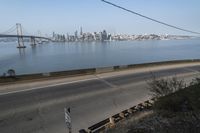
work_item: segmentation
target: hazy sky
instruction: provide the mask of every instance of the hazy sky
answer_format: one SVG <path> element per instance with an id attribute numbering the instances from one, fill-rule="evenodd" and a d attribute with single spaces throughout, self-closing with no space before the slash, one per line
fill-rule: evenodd
<path id="1" fill-rule="evenodd" d="M 29 32 L 36 33 L 39 29 L 43 34 L 46 33 L 50 34 L 54 31 L 58 33 L 74 33 L 75 30 L 79 30 L 82 25 L 84 32 L 90 32 L 99 31 L 105 29 L 111 33 L 143 34 L 147 33 L 164 34 L 189 34 L 187 33 L 163 26 L 140 17 L 129 13 L 111 6 L 104 3 L 99 0 L 0 0 L 0 10 L 1 14 L 0 21 L 0 33 L 11 27 L 17 22 L 22 24 L 25 29 Z M 108 1 L 113 2 L 129 9 L 142 14 L 167 23 L 178 26 L 183 28 L 200 32 L 200 0 L 110 0 Z"/>

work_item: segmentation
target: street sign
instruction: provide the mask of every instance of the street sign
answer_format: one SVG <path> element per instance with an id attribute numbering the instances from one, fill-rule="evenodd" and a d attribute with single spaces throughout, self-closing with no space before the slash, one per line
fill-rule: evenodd
<path id="1" fill-rule="evenodd" d="M 72 129 L 71 121 L 70 112 L 70 108 L 64 108 L 65 118 L 65 122 L 69 130 L 69 133 L 71 133 L 71 127 Z"/>

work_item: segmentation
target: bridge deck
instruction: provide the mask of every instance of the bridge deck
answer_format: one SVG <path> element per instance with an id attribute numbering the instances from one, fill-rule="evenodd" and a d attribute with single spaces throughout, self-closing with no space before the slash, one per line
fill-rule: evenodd
<path id="1" fill-rule="evenodd" d="M 30 38 L 38 38 L 42 39 L 51 40 L 50 38 L 38 36 L 28 35 L 21 35 L 23 36 L 17 35 L 8 35 L 0 34 L 0 38 L 7 37 L 14 37 L 19 38 L 17 37 Z"/>

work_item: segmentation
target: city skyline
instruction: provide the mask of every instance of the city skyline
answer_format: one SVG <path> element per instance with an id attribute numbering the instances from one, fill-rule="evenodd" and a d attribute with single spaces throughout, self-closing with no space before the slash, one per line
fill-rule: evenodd
<path id="1" fill-rule="evenodd" d="M 37 33 L 39 29 L 43 34 L 50 34 L 54 31 L 58 33 L 66 34 L 67 33 L 72 34 L 81 27 L 83 27 L 84 32 L 92 32 L 99 31 L 105 29 L 111 33 L 134 34 L 182 34 L 184 35 L 189 33 L 187 33 L 163 26 L 150 21 L 131 14 L 107 5 L 99 0 L 87 0 L 83 1 L 79 0 L 67 1 L 62 0 L 54 1 L 24 0 L 18 1 L 6 0 L 2 0 L 0 7 L 1 12 L 7 12 L 2 15 L 1 26 L 0 31 L 3 31 L 13 25 L 13 23 L 19 22 L 29 31 L 33 33 Z M 198 13 L 200 10 L 198 6 L 200 3 L 198 0 L 191 0 L 189 3 L 187 0 L 165 1 L 147 1 L 143 0 L 129 1 L 124 1 L 110 0 L 110 1 L 118 4 L 135 11 L 154 18 L 163 21 L 167 22 L 171 24 L 185 28 L 196 31 L 200 31 L 199 25 L 200 21 L 200 16 Z"/>

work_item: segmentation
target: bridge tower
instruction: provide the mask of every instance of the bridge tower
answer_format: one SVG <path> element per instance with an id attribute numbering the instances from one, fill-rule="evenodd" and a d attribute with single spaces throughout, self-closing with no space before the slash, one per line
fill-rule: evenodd
<path id="1" fill-rule="evenodd" d="M 24 44 L 23 36 L 22 31 L 22 27 L 20 23 L 17 23 L 16 26 L 18 38 L 18 47 L 16 48 L 26 48 L 26 46 Z"/>
<path id="2" fill-rule="evenodd" d="M 36 45 L 36 41 L 35 37 L 31 37 L 31 46 L 35 46 Z"/>

